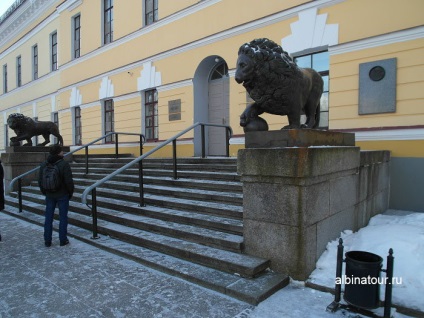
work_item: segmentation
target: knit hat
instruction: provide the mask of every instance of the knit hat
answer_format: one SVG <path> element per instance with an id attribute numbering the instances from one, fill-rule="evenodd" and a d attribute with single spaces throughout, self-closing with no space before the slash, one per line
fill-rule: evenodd
<path id="1" fill-rule="evenodd" d="M 62 147 L 60 145 L 56 144 L 50 147 L 49 153 L 52 155 L 57 155 L 62 152 Z"/>

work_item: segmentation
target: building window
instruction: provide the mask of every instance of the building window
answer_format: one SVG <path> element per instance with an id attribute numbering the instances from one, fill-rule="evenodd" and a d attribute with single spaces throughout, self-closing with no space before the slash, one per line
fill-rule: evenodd
<path id="1" fill-rule="evenodd" d="M 158 140 L 158 97 L 157 90 L 153 89 L 145 92 L 145 136 L 147 141 L 153 141 Z"/>
<path id="2" fill-rule="evenodd" d="M 22 85 L 22 68 L 21 70 L 22 65 L 22 61 L 21 56 L 18 56 L 16 60 L 16 65 L 17 83 L 17 87 L 21 87 Z"/>
<path id="3" fill-rule="evenodd" d="M 58 112 L 54 112 L 52 115 L 53 121 L 54 125 L 55 123 L 59 130 L 59 119 Z M 56 144 L 58 141 L 56 137 L 53 137 L 52 144 Z"/>
<path id="4" fill-rule="evenodd" d="M 34 144 L 36 147 L 39 143 L 38 139 L 38 135 L 36 135 L 32 138 L 34 138 Z M 38 122 L 38 117 L 35 117 L 33 118 L 34 122 Z"/>
<path id="5" fill-rule="evenodd" d="M 75 145 L 82 145 L 82 134 L 81 115 L 81 108 L 79 107 L 74 107 L 74 128 L 75 126 L 74 135 Z"/>
<path id="6" fill-rule="evenodd" d="M 145 0 L 145 25 L 149 25 L 158 20 L 158 0 Z"/>
<path id="7" fill-rule="evenodd" d="M 81 18 L 79 14 L 78 16 L 74 17 L 73 20 L 73 32 L 72 36 L 73 42 L 73 58 L 79 58 L 80 56 L 81 32 Z"/>
<path id="8" fill-rule="evenodd" d="M 103 16 L 104 24 L 104 44 L 112 43 L 113 39 L 113 0 L 104 0 L 104 18 Z"/>
<path id="9" fill-rule="evenodd" d="M 114 104 L 112 99 L 104 101 L 104 133 L 107 134 L 111 132 L 114 132 Z M 111 135 L 106 138 L 105 137 L 105 142 L 108 143 L 114 142 L 114 135 Z"/>
<path id="10" fill-rule="evenodd" d="M 56 32 L 51 35 L 51 71 L 56 71 L 58 68 L 58 61 L 57 40 L 57 32 Z"/>
<path id="11" fill-rule="evenodd" d="M 38 47 L 39 46 L 35 45 L 32 50 L 33 54 L 32 64 L 33 68 L 33 80 L 39 79 L 38 78 Z"/>
<path id="12" fill-rule="evenodd" d="M 6 93 L 8 92 L 8 85 L 7 78 L 8 80 L 7 68 L 7 64 L 3 65 L 3 92 Z"/>
<path id="13" fill-rule="evenodd" d="M 5 146 L 8 146 L 10 141 L 9 142 L 9 137 L 8 126 L 6 123 L 4 126 L 5 132 L 4 134 L 5 140 L 4 142 Z"/>
<path id="14" fill-rule="evenodd" d="M 303 67 L 312 68 L 320 74 L 324 82 L 324 88 L 320 103 L 320 119 L 319 128 L 323 128 L 328 129 L 329 125 L 329 55 L 328 51 L 326 51 L 300 56 L 296 56 L 294 59 L 299 67 Z"/>

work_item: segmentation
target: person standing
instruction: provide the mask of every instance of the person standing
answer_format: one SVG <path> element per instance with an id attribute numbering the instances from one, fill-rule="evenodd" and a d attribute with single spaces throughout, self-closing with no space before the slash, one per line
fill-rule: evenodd
<path id="1" fill-rule="evenodd" d="M 68 214 L 69 202 L 73 195 L 74 189 L 74 185 L 72 173 L 69 163 L 63 159 L 63 151 L 60 145 L 57 144 L 50 147 L 49 154 L 47 161 L 42 164 L 41 163 L 38 182 L 41 192 L 45 195 L 46 200 L 44 231 L 44 239 L 46 247 L 50 247 L 52 243 L 52 235 L 55 206 L 58 206 L 59 212 L 59 236 L 60 246 L 64 246 L 70 243 L 67 237 Z M 43 179 L 44 175 L 50 174 L 46 167 L 48 166 L 58 170 L 59 182 L 55 189 L 48 189 L 46 185 L 46 179 Z"/>

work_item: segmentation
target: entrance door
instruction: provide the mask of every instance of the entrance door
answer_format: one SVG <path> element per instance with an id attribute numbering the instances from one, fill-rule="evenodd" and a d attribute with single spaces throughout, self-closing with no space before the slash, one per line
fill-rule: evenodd
<path id="1" fill-rule="evenodd" d="M 229 125 L 229 77 L 224 77 L 220 79 L 211 80 L 209 84 L 209 106 L 208 111 L 209 123 L 224 125 Z M 222 127 L 208 127 L 208 152 L 209 156 L 226 156 L 226 129 Z"/>
<path id="2" fill-rule="evenodd" d="M 229 85 L 228 68 L 226 63 L 222 60 L 212 71 L 209 79 L 208 122 L 214 124 L 225 125 L 229 125 Z M 226 129 L 222 127 L 208 127 L 208 156 L 226 156 Z"/>

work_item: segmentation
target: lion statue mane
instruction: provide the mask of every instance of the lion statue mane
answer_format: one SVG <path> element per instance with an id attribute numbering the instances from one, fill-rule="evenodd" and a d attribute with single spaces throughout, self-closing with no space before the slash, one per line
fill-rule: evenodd
<path id="1" fill-rule="evenodd" d="M 56 124 L 52 122 L 42 121 L 35 121 L 31 118 L 19 113 L 14 113 L 9 115 L 7 121 L 8 126 L 15 132 L 16 136 L 10 138 L 11 146 L 19 145 L 21 140 L 25 140 L 28 142 L 23 146 L 32 146 L 32 142 L 31 138 L 35 136 L 42 135 L 45 141 L 38 146 L 44 146 L 50 142 L 50 134 L 56 137 L 58 144 L 63 145 L 63 139 Z"/>
<path id="2" fill-rule="evenodd" d="M 264 119 L 258 116 L 265 112 L 277 115 L 288 116 L 289 125 L 282 129 L 315 128 L 319 125 L 320 100 L 323 90 L 323 80 L 317 72 L 309 68 L 300 68 L 280 46 L 271 40 L 265 38 L 261 38 L 242 45 L 239 49 L 235 77 L 236 82 L 242 84 L 253 100 L 253 104 L 248 105 L 240 117 L 240 125 L 247 131 L 268 130 L 268 125 Z M 300 119 L 303 112 L 306 116 L 306 122 L 301 125 Z"/>

